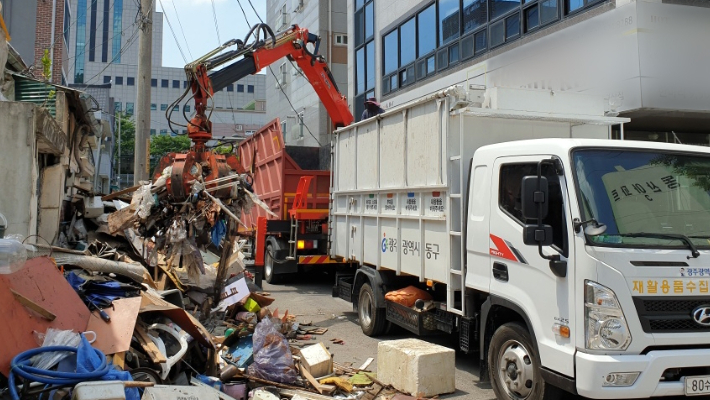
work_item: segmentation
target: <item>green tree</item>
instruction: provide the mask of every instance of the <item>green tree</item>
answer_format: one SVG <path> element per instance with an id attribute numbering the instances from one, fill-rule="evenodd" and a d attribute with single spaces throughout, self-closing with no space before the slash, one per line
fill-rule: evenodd
<path id="1" fill-rule="evenodd" d="M 165 135 L 160 135 L 151 137 L 150 152 L 150 168 L 153 172 L 157 164 L 160 159 L 167 154 L 173 152 L 177 153 L 189 150 L 191 146 L 191 141 L 188 136 L 184 135 L 173 136 Z"/>
<path id="2" fill-rule="evenodd" d="M 116 132 L 120 138 L 121 148 L 121 152 L 119 156 L 118 151 L 118 142 L 114 149 L 114 157 L 121 157 L 121 174 L 128 174 L 133 173 L 133 159 L 135 143 L 135 123 L 130 117 L 122 113 L 116 114 Z M 116 162 L 116 166 L 118 169 L 118 165 Z"/>

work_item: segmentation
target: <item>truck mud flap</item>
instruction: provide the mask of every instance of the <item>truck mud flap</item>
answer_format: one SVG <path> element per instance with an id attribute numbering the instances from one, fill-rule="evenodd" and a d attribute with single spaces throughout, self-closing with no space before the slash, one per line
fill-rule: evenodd
<path id="1" fill-rule="evenodd" d="M 352 304 L 353 295 L 352 290 L 353 292 L 354 275 L 336 275 L 336 283 L 333 289 L 332 297 L 340 298 Z"/>
<path id="2" fill-rule="evenodd" d="M 389 301 L 385 300 L 386 306 L 386 319 L 391 322 L 408 330 L 420 336 L 431 335 L 438 334 L 436 317 L 434 313 L 430 312 L 423 312 Z"/>

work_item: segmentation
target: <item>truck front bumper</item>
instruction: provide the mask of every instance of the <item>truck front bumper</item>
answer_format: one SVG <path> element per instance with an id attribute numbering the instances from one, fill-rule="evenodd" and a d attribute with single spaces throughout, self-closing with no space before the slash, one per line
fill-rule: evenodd
<path id="1" fill-rule="evenodd" d="M 578 393 L 585 397 L 599 399 L 612 399 L 639 398 L 684 395 L 684 378 L 677 381 L 664 381 L 660 379 L 666 370 L 676 368 L 705 367 L 710 366 L 710 349 L 695 349 L 691 350 L 664 350 L 652 351 L 644 355 L 599 355 L 576 352 L 576 385 Z M 605 387 L 603 384 L 608 373 L 641 372 L 633 386 L 623 387 Z"/>

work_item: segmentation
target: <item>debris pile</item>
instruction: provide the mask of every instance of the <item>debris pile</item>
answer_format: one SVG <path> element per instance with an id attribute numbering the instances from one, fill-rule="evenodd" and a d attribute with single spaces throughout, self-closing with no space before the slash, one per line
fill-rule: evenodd
<path id="1" fill-rule="evenodd" d="M 54 244 L 25 245 L 13 239 L 0 239 L 0 254 L 5 248 L 19 253 L 11 257 L 0 258 L 0 315 L 10 322 L 2 332 L 3 345 L 0 349 L 0 371 L 7 379 L 4 384 L 12 398 L 137 399 L 189 397 L 215 399 L 319 399 L 323 398 L 360 399 L 391 398 L 396 392 L 382 384 L 367 369 L 372 360 L 358 368 L 335 363 L 326 343 L 303 345 L 298 341 L 312 341 L 328 329 L 300 322 L 286 311 L 282 316 L 274 305 L 274 299 L 260 288 L 259 272 L 245 266 L 242 242 L 236 235 L 240 215 L 255 205 L 268 209 L 252 192 L 244 176 L 234 174 L 207 185 L 196 179 L 186 200 L 177 203 L 167 192 L 171 171 L 169 166 L 158 179 L 111 195 L 84 201 Z M 221 190 L 219 198 L 210 194 Z"/>

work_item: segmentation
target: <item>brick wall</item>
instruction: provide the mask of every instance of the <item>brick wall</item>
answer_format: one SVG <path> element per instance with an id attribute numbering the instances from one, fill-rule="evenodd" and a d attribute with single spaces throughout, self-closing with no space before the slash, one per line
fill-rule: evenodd
<path id="1" fill-rule="evenodd" d="M 61 84 L 62 77 L 61 73 L 62 69 L 62 62 L 64 46 L 63 32 L 64 10 L 64 0 L 56 0 L 54 46 L 52 46 L 52 10 L 53 0 L 37 0 L 37 17 L 36 32 L 34 66 L 34 76 L 40 79 L 43 79 L 42 75 L 43 67 L 41 60 L 46 49 L 53 53 L 53 64 L 51 82 L 55 84 Z"/>

